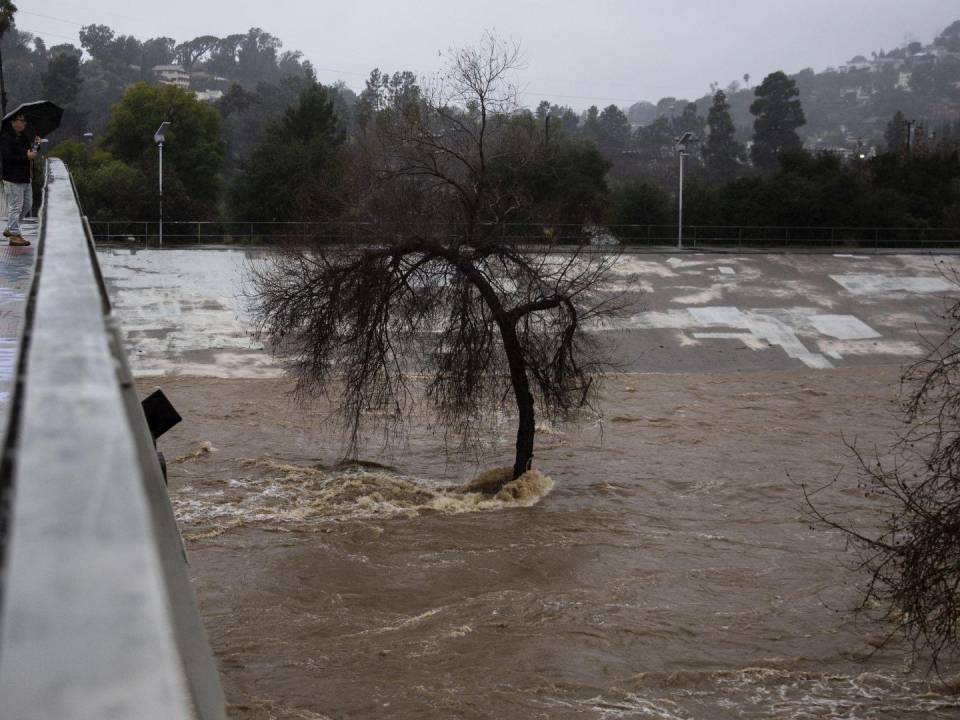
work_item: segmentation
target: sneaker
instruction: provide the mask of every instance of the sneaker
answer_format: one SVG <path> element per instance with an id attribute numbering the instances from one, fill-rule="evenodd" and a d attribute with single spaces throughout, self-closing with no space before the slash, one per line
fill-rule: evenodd
<path id="1" fill-rule="evenodd" d="M 9 246 L 27 246 L 31 245 L 31 241 L 27 240 L 20 235 L 9 235 Z"/>

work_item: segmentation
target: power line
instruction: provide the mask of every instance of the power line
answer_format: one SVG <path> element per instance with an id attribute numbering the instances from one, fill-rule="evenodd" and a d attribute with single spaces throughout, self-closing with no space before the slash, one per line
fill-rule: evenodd
<path id="1" fill-rule="evenodd" d="M 45 31 L 30 30 L 29 28 L 17 27 L 18 30 L 40 37 L 46 36 L 50 36 L 73 41 L 78 41 L 78 36 L 67 36 L 56 33 Z"/>
<path id="2" fill-rule="evenodd" d="M 75 21 L 48 15 L 21 10 L 18 10 L 17 15 L 31 15 L 37 17 L 48 19 L 78 26 L 79 27 L 84 27 L 84 24 Z"/>

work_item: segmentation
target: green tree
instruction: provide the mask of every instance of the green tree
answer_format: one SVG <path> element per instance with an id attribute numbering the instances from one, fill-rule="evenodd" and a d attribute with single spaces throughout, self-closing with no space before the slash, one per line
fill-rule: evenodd
<path id="1" fill-rule="evenodd" d="M 905 149 L 907 145 L 907 135 L 908 127 L 904 116 L 902 112 L 898 110 L 886 127 L 884 135 L 886 141 L 887 151 L 893 153 L 898 153 Z"/>
<path id="2" fill-rule="evenodd" d="M 91 24 L 81 28 L 79 32 L 81 47 L 93 58 L 105 62 L 111 61 L 113 56 L 115 32 L 106 25 Z"/>
<path id="3" fill-rule="evenodd" d="M 592 140 L 597 141 L 599 136 L 599 109 L 595 105 L 589 107 L 584 114 L 580 129 L 582 136 Z"/>
<path id="4" fill-rule="evenodd" d="M 950 25 L 935 39 L 934 44 L 952 52 L 960 52 L 960 19 Z"/>
<path id="5" fill-rule="evenodd" d="M 277 120 L 269 124 L 263 140 L 243 163 L 231 189 L 230 202 L 233 217 L 237 219 L 269 222 L 324 219 L 336 215 L 339 210 L 339 173 L 338 151 L 344 140 L 344 135 L 339 125 L 328 90 L 319 84 L 314 84 L 302 92 L 296 105 L 291 107 Z"/>
<path id="6" fill-rule="evenodd" d="M 608 224 L 624 226 L 637 225 L 664 225 L 670 222 L 672 216 L 670 196 L 661 188 L 648 183 L 630 182 L 615 187 L 611 192 L 605 220 Z M 630 230 L 625 228 L 621 231 L 625 236 L 629 236 Z"/>
<path id="7" fill-rule="evenodd" d="M 703 136 L 705 126 L 704 119 L 698 113 L 696 103 L 691 102 L 686 104 L 680 116 L 674 119 L 673 124 L 674 133 L 676 137 L 682 136 L 684 132 L 689 132 L 698 138 Z"/>
<path id="8" fill-rule="evenodd" d="M 617 156 L 628 148 L 631 138 L 631 130 L 629 122 L 625 114 L 615 105 L 609 105 L 597 116 L 596 140 L 601 151 L 608 157 L 613 157 Z"/>
<path id="9" fill-rule="evenodd" d="M 44 97 L 64 107 L 71 106 L 76 103 L 82 79 L 80 72 L 80 60 L 81 52 L 71 44 L 54 46 L 49 52 L 50 56 L 46 71 L 41 74 L 41 79 Z"/>
<path id="10" fill-rule="evenodd" d="M 63 107 L 65 111 L 59 130 L 59 137 L 78 137 L 83 130 L 85 120 L 83 114 L 78 111 L 77 104 L 80 89 L 83 79 L 81 75 L 80 64 L 81 51 L 70 44 L 54 46 L 49 52 L 49 59 L 46 70 L 40 75 L 44 97 Z"/>
<path id="11" fill-rule="evenodd" d="M 157 177 L 157 149 L 152 137 L 162 121 L 169 121 L 171 125 L 164 148 L 164 214 L 171 219 L 205 220 L 217 216 L 221 185 L 220 172 L 224 154 L 220 116 L 215 109 L 197 100 L 193 94 L 169 85 L 152 86 L 140 83 L 131 88 L 114 108 L 104 136 L 103 147 L 116 159 L 140 170 L 147 177 Z"/>
<path id="12" fill-rule="evenodd" d="M 174 48 L 175 57 L 178 63 L 186 70 L 192 70 L 195 64 L 216 47 L 219 41 L 217 37 L 209 35 L 204 35 L 185 42 L 178 45 Z"/>
<path id="13" fill-rule="evenodd" d="M 750 107 L 750 112 L 755 116 L 753 145 L 751 151 L 751 156 L 755 165 L 761 169 L 770 170 L 777 168 L 777 159 L 780 153 L 787 150 L 802 149 L 802 143 L 796 131 L 807 122 L 798 98 L 799 92 L 794 81 L 780 70 L 767 76 L 754 92 L 756 98 Z"/>
<path id="14" fill-rule="evenodd" d="M 174 50 L 176 43 L 174 39 L 166 37 L 158 37 L 146 40 L 142 43 L 140 64 L 141 66 L 141 74 L 145 79 L 151 75 L 153 66 L 171 64 L 174 58 Z"/>
<path id="15" fill-rule="evenodd" d="M 506 121 L 502 135 L 511 137 L 503 144 L 511 146 L 511 152 L 492 156 L 490 162 L 490 184 L 501 192 L 508 192 L 519 201 L 509 221 L 513 223 L 548 224 L 554 240 L 570 236 L 580 237 L 583 223 L 599 221 L 607 193 L 605 175 L 612 164 L 602 156 L 595 143 L 567 134 L 561 127 L 546 133 L 546 119 L 527 114 L 518 114 Z M 525 157 L 525 162 L 516 162 L 517 157 Z M 531 227 L 533 233 L 541 231 Z"/>
<path id="16" fill-rule="evenodd" d="M 392 75 L 388 72 L 381 72 L 379 68 L 374 68 L 365 82 L 365 87 L 357 98 L 356 109 L 357 125 L 363 129 L 380 111 L 420 105 L 422 99 L 422 92 L 415 74 L 409 71 L 395 72 Z"/>
<path id="17" fill-rule="evenodd" d="M 97 221 L 125 220 L 155 217 L 157 212 L 156 177 L 146 177 L 142 170 L 116 159 L 107 150 L 69 139 L 59 143 L 50 154 L 62 159 L 68 166 L 76 186 L 84 214 Z"/>
<path id="18" fill-rule="evenodd" d="M 236 74 L 239 81 L 250 85 L 263 81 L 276 81 L 280 75 L 278 68 L 278 52 L 282 44 L 280 40 L 259 28 L 251 28 L 238 44 L 236 52 Z"/>
<path id="19" fill-rule="evenodd" d="M 730 108 L 723 90 L 718 90 L 715 94 L 707 119 L 709 134 L 703 148 L 703 156 L 706 167 L 717 178 L 728 179 L 736 173 L 745 157 L 744 146 L 735 139 L 736 130 L 730 114 Z"/>

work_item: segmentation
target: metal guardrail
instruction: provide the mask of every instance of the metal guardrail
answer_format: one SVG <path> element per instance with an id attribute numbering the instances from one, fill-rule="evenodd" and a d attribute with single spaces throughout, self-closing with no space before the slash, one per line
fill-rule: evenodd
<path id="1" fill-rule="evenodd" d="M 224 700 L 213 657 L 202 627 L 186 571 L 185 556 L 155 451 L 126 361 L 120 332 L 110 313 L 88 228 L 81 217 L 72 180 L 60 160 L 49 161 L 37 251 L 40 255 L 21 350 L 23 371 L 15 393 L 11 429 L 16 438 L 6 446 L 3 466 L 12 492 L 0 589 L 0 717 L 6 720 L 117 718 L 127 720 L 225 720 Z"/>
<path id="2" fill-rule="evenodd" d="M 683 229 L 684 246 L 688 248 L 761 248 L 798 249 L 852 247 L 871 249 L 898 248 L 960 248 L 960 228 L 801 227 L 769 226 L 709 226 L 685 225 Z M 390 236 L 390 226 L 365 223 L 331 222 L 277 222 L 184 221 L 163 223 L 163 243 L 178 244 L 232 243 L 259 244 L 307 238 L 335 243 L 362 242 L 377 234 Z M 659 247 L 676 245 L 678 235 L 678 225 L 617 225 L 593 226 L 531 223 L 504 224 L 497 229 L 504 237 L 520 242 L 541 242 L 615 244 L 631 247 Z M 91 230 L 99 242 L 156 244 L 159 236 L 158 221 L 90 221 Z"/>

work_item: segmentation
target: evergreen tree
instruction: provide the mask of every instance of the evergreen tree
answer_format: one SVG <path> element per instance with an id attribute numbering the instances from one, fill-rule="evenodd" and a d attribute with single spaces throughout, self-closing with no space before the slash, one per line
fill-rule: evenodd
<path id="1" fill-rule="evenodd" d="M 756 98 L 750 107 L 750 112 L 755 116 L 753 145 L 751 155 L 754 163 L 757 167 L 768 170 L 776 168 L 779 155 L 784 151 L 802 149 L 802 143 L 796 131 L 800 127 L 807 123 L 798 97 L 799 92 L 794 81 L 780 70 L 767 76 L 754 92 Z"/>
<path id="2" fill-rule="evenodd" d="M 673 120 L 673 125 L 675 136 L 682 136 L 685 132 L 689 132 L 699 138 L 704 134 L 705 123 L 703 118 L 697 113 L 697 104 L 694 102 L 690 102 L 685 105 L 681 115 Z"/>
<path id="3" fill-rule="evenodd" d="M 340 174 L 338 152 L 345 139 L 335 113 L 332 99 L 328 90 L 320 84 L 314 84 L 303 90 L 296 105 L 288 108 L 282 116 L 268 124 L 264 138 L 243 163 L 231 189 L 230 203 L 234 218 L 250 221 L 276 222 L 326 219 L 338 212 L 337 194 Z"/>
<path id="4" fill-rule="evenodd" d="M 617 156 L 622 152 L 627 149 L 631 138 L 631 130 L 629 122 L 625 114 L 615 105 L 609 105 L 597 116 L 596 135 L 597 142 L 601 152 L 608 156 Z"/>
<path id="5" fill-rule="evenodd" d="M 708 170 L 720 178 L 726 179 L 732 176 L 740 166 L 745 156 L 745 148 L 735 139 L 735 128 L 730 113 L 730 107 L 722 90 L 718 90 L 714 96 L 713 103 L 709 111 L 707 120 L 709 134 L 703 149 L 703 157 Z"/>
<path id="6" fill-rule="evenodd" d="M 78 137 L 83 133 L 86 120 L 85 113 L 77 111 L 77 102 L 82 82 L 80 63 L 81 51 L 69 44 L 63 44 L 51 48 L 46 70 L 40 75 L 44 98 L 53 101 L 66 110 L 59 129 L 59 137 Z"/>
<path id="7" fill-rule="evenodd" d="M 588 108 L 583 118 L 581 126 L 581 133 L 583 137 L 597 141 L 599 136 L 599 109 L 594 105 Z"/>
<path id="8" fill-rule="evenodd" d="M 907 147 L 907 137 L 908 127 L 904 116 L 902 112 L 898 110 L 886 127 L 884 135 L 887 146 L 887 151 L 891 153 L 898 153 Z"/>

